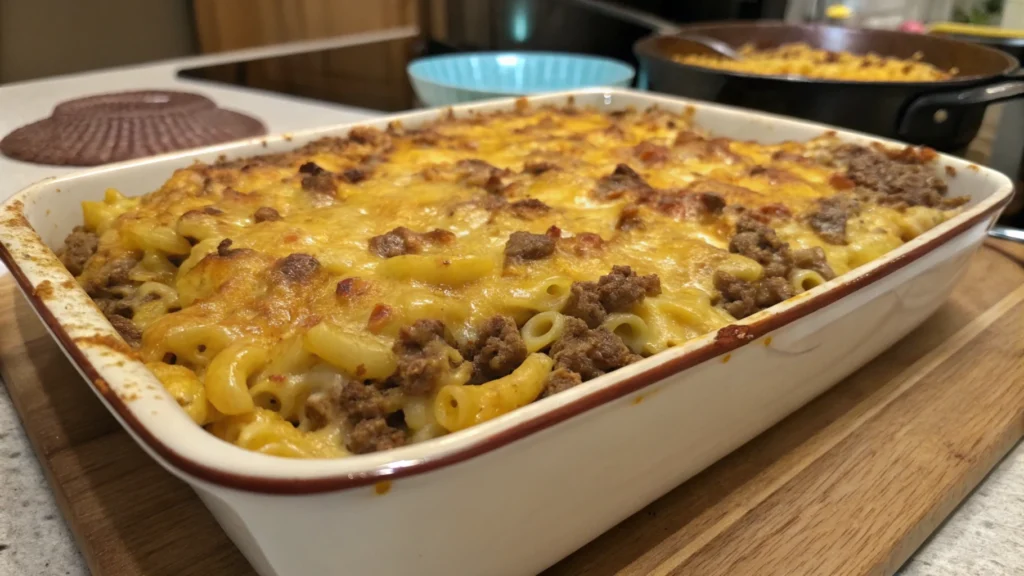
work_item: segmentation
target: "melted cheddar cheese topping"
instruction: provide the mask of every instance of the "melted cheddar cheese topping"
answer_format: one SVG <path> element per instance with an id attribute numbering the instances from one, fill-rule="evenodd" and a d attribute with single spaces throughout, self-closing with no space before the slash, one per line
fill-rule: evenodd
<path id="1" fill-rule="evenodd" d="M 608 114 L 593 110 L 521 107 L 511 112 L 439 120 L 423 128 L 356 129 L 349 137 L 320 140 L 289 153 L 181 168 L 156 192 L 132 198 L 110 190 L 104 200 L 84 204 L 85 226 L 75 234 L 93 237 L 95 255 L 68 267 L 193 419 L 222 438 L 253 450 L 291 457 L 327 457 L 384 449 L 429 438 L 484 421 L 619 366 L 594 359 L 613 347 L 624 364 L 679 344 L 868 262 L 943 221 L 951 213 L 935 201 L 885 201 L 906 191 L 885 166 L 927 166 L 927 158 L 863 149 L 845 153 L 835 136 L 771 145 L 712 138 L 693 126 L 689 116 L 656 109 Z M 64 261 L 73 261 L 76 242 L 69 239 Z M 587 302 L 596 317 L 579 314 Z M 945 186 L 937 179 L 929 185 L 940 193 Z"/>

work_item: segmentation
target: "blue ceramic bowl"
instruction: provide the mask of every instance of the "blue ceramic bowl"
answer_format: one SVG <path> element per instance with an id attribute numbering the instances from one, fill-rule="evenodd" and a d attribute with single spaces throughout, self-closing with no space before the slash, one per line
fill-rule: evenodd
<path id="1" fill-rule="evenodd" d="M 636 73 L 632 66 L 612 59 L 583 55 L 540 52 L 486 52 L 482 53 L 465 53 L 428 57 L 413 61 L 407 69 L 413 88 L 420 100 L 427 106 L 442 106 L 495 97 L 522 95 L 599 86 L 628 86 Z"/>

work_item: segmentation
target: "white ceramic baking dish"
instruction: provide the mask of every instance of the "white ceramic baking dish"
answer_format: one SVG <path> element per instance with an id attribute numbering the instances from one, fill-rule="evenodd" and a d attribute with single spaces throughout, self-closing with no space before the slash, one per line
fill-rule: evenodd
<path id="1" fill-rule="evenodd" d="M 938 168 L 952 167 L 951 194 L 972 196 L 963 213 L 877 261 L 739 323 L 462 432 L 387 452 L 327 461 L 295 461 L 248 452 L 220 440 L 194 425 L 127 349 L 51 251 L 81 219 L 80 201 L 99 198 L 108 186 L 133 196 L 157 189 L 175 169 L 193 162 L 287 150 L 321 136 L 346 134 L 353 124 L 230 144 L 109 166 L 37 183 L 8 201 L 0 211 L 0 255 L 55 338 L 106 406 L 150 455 L 193 487 L 258 572 L 265 576 L 349 574 L 483 575 L 528 574 L 542 570 L 752 438 L 874 357 L 925 319 L 943 302 L 1013 190 L 1008 177 L 943 155 Z M 801 140 L 820 135 L 825 126 L 719 106 L 625 90 L 593 89 L 533 98 L 534 103 L 562 104 L 571 96 L 580 105 L 611 109 L 656 105 L 675 110 L 693 106 L 697 124 L 721 136 L 764 141 Z M 409 127 L 437 117 L 435 110 L 382 118 L 360 124 L 381 127 L 396 118 Z M 512 108 L 513 99 L 457 107 L 455 114 Z M 839 130 L 841 139 L 863 143 L 877 139 Z"/>

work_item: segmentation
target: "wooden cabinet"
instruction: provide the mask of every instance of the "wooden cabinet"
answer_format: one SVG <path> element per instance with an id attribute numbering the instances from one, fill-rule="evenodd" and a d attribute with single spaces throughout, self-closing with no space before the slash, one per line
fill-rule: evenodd
<path id="1" fill-rule="evenodd" d="M 364 32 L 413 25 L 416 21 L 417 0 L 193 0 L 198 41 L 202 52 L 208 53 Z"/>
<path id="2" fill-rule="evenodd" d="M 194 0 L 196 28 L 201 50 L 205 53 L 233 50 L 403 27 L 415 25 L 417 0 Z M 246 62 L 217 71 L 214 75 L 225 81 L 239 81 L 242 75 L 247 86 L 330 101 L 341 101 L 368 108 L 396 111 L 406 109 L 411 99 L 411 89 L 404 70 L 415 40 L 373 43 L 337 51 L 326 51 Z"/>

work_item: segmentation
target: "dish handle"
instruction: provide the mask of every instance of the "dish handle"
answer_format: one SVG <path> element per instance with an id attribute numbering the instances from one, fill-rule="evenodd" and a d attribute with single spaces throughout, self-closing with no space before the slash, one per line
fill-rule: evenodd
<path id="1" fill-rule="evenodd" d="M 936 126 L 949 120 L 951 109 L 968 106 L 989 105 L 1024 97 L 1024 76 L 1011 76 L 994 83 L 959 90 L 929 93 L 916 98 L 908 105 L 899 121 L 898 134 L 901 139 L 912 139 L 913 135 L 931 131 Z"/>

